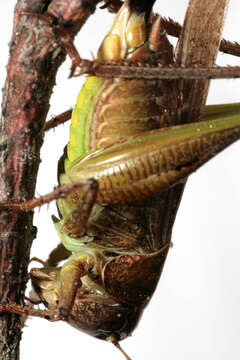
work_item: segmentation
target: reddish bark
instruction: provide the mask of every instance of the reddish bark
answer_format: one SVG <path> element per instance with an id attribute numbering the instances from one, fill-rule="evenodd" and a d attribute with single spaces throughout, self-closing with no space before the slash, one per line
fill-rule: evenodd
<path id="1" fill-rule="evenodd" d="M 39 154 L 43 139 L 43 131 L 44 123 L 49 107 L 49 100 L 55 81 L 56 71 L 66 56 L 53 32 L 53 28 L 35 16 L 21 14 L 22 10 L 33 13 L 50 13 L 65 24 L 69 21 L 66 28 L 71 38 L 75 35 L 95 8 L 99 0 L 19 0 L 15 8 L 13 33 L 10 45 L 10 57 L 7 70 L 7 79 L 4 87 L 1 124 L 0 191 L 0 201 L 13 201 L 20 202 L 32 198 L 34 194 L 37 173 L 40 159 Z M 5 210 L 0 213 L 0 298 L 2 303 L 11 302 L 22 303 L 26 283 L 28 279 L 27 268 L 31 243 L 37 233 L 32 224 L 32 212 L 25 213 L 21 211 Z M 18 359 L 22 324 L 19 315 L 5 313 L 0 315 L 0 349 L 1 359 Z"/>

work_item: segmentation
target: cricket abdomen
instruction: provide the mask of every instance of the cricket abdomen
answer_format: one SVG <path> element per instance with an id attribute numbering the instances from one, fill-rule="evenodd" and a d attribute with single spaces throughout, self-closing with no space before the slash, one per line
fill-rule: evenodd
<path id="1" fill-rule="evenodd" d="M 97 149 L 108 147 L 127 140 L 129 136 L 135 135 L 141 132 L 159 128 L 160 110 L 157 104 L 156 99 L 160 94 L 157 81 L 135 80 L 113 79 L 112 82 L 108 81 L 102 91 L 96 104 L 94 113 L 91 120 L 90 143 L 91 152 Z"/>

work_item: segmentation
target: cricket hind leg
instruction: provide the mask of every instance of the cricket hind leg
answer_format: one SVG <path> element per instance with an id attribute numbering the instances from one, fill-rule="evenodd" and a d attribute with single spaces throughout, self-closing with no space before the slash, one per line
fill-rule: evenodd
<path id="1" fill-rule="evenodd" d="M 97 182 L 93 179 L 87 179 L 89 180 L 78 182 L 74 182 L 69 184 L 65 184 L 58 187 L 53 191 L 45 195 L 25 201 L 21 202 L 13 202 L 15 201 L 4 202 L 0 203 L 0 211 L 3 210 L 10 209 L 8 210 L 25 211 L 30 211 L 45 204 L 47 204 L 55 200 L 63 199 L 65 198 L 72 193 L 76 192 L 77 190 L 82 189 L 86 186 L 88 189 L 89 184 L 95 184 L 92 186 L 96 186 Z"/>

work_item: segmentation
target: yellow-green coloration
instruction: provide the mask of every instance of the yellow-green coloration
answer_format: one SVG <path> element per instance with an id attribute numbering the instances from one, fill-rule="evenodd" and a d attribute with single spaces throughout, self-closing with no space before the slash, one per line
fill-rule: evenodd
<path id="1" fill-rule="evenodd" d="M 167 254 L 172 227 L 178 204 L 174 199 L 177 192 L 179 198 L 183 188 L 182 181 L 204 163 L 240 137 L 240 104 L 232 105 L 211 106 L 206 109 L 202 123 L 181 124 L 185 121 L 181 117 L 181 94 L 176 81 L 105 79 L 89 76 L 79 94 L 73 113 L 64 171 L 60 176 L 60 183 L 82 182 L 82 189 L 73 193 L 67 198 L 58 201 L 60 220 L 53 218 L 63 245 L 71 254 L 60 270 L 49 263 L 37 273 L 31 274 L 40 297 L 51 309 L 59 310 L 65 320 L 94 336 L 113 341 L 121 340 L 130 334 L 136 325 L 156 286 Z M 151 65 L 174 63 L 172 48 L 161 28 L 159 19 L 153 24 L 150 35 L 147 33 L 144 14 L 131 10 L 127 0 L 120 10 L 98 53 L 98 59 L 103 61 L 124 59 L 129 62 L 136 62 L 140 59 Z M 58 262 L 64 258 L 59 257 Z"/>
<path id="2" fill-rule="evenodd" d="M 240 115 L 240 103 L 231 103 L 229 104 L 212 105 L 206 106 L 203 117 L 204 120 L 218 120 L 216 119 L 226 120 L 226 121 L 225 128 L 229 122 L 229 126 L 231 126 L 232 121 L 236 123 L 236 125 Z"/>
<path id="3" fill-rule="evenodd" d="M 83 156 L 89 152 L 89 129 L 87 125 L 89 124 L 88 119 L 92 117 L 94 99 L 97 99 L 99 89 L 101 84 L 101 79 L 97 77 L 88 77 L 85 82 L 81 90 L 78 95 L 77 102 L 73 110 L 72 116 L 72 120 L 70 130 L 70 137 L 68 146 L 67 150 L 68 158 L 65 163 L 66 170 L 72 162 L 78 158 Z"/>

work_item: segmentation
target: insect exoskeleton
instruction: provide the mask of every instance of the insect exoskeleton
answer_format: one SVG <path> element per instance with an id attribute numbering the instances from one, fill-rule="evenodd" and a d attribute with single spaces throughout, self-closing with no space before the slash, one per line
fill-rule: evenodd
<path id="1" fill-rule="evenodd" d="M 64 247 L 72 254 L 62 267 L 53 267 L 50 260 L 43 269 L 32 269 L 30 274 L 34 288 L 41 300 L 49 309 L 59 311 L 64 319 L 84 331 L 99 338 L 115 341 L 121 340 L 130 334 L 136 325 L 144 307 L 148 302 L 156 286 L 169 244 L 162 244 L 152 240 L 148 220 L 144 219 L 143 214 L 151 211 L 152 205 L 146 202 L 135 204 L 135 199 L 129 203 L 128 195 L 125 200 L 117 201 L 117 205 L 107 206 L 97 201 L 99 188 L 98 183 L 87 176 L 82 191 L 75 192 L 67 198 L 57 201 L 61 220 L 54 218 L 55 225 Z M 132 136 L 163 126 L 169 125 L 170 117 L 166 110 L 167 95 L 164 82 L 159 81 L 112 79 L 107 79 L 90 76 L 86 81 L 78 96 L 77 103 L 73 111 L 69 142 L 66 153 L 60 162 L 59 171 L 60 184 L 70 183 L 74 167 L 80 160 L 90 157 L 92 153 L 110 148 L 115 144 L 123 144 Z M 119 61 L 130 63 L 148 63 L 153 64 L 173 62 L 173 50 L 164 33 L 160 31 L 161 27 L 160 17 L 155 21 L 150 32 L 146 24 L 146 14 L 131 8 L 127 0 L 119 11 L 111 28 L 98 51 L 98 60 L 102 62 Z M 171 98 L 172 104 L 172 115 L 177 107 L 177 98 L 174 91 Z M 142 168 L 138 165 L 135 170 L 141 177 Z M 65 257 L 59 253 L 56 263 Z"/>

